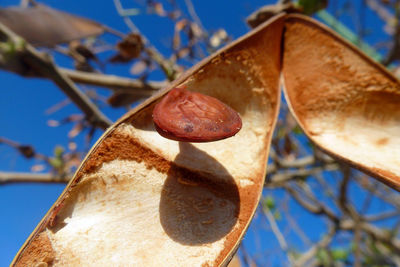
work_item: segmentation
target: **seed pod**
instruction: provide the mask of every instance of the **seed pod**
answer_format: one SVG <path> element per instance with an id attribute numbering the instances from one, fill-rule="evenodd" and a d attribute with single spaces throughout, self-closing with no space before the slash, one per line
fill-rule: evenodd
<path id="1" fill-rule="evenodd" d="M 283 29 L 283 16 L 278 16 L 195 66 L 176 80 L 167 88 L 138 106 L 109 128 L 94 146 L 65 190 L 38 226 L 16 257 L 11 266 L 35 266 L 40 262 L 55 266 L 226 266 L 239 244 L 256 210 L 264 184 L 269 147 L 278 112 L 280 95 L 279 90 L 281 37 Z M 244 126 L 239 135 L 216 142 L 192 143 L 172 141 L 157 134 L 152 116 L 154 110 L 154 119 L 165 118 L 180 121 L 187 117 L 194 125 L 192 133 L 204 135 L 196 140 L 213 140 L 233 135 L 241 126 L 239 116 L 222 102 L 226 103 L 240 114 Z M 179 100 L 176 93 L 188 101 L 182 113 L 169 108 L 168 100 Z M 219 119 L 224 121 L 216 131 L 207 130 L 207 121 L 214 128 Z M 188 141 L 188 132 L 183 126 L 184 136 Z M 183 84 L 188 87 L 193 93 L 182 89 Z M 177 137 L 176 124 L 171 132 Z M 208 119 L 197 121 L 201 116 Z M 202 108 L 209 112 L 200 113 Z"/>
<path id="2" fill-rule="evenodd" d="M 203 94 L 189 91 L 184 88 L 177 87 L 171 90 L 155 107 L 153 113 L 153 118 L 156 128 L 160 135 L 172 140 L 188 142 L 207 142 L 221 140 L 235 135 L 241 128 L 242 122 L 237 112 L 217 99 Z"/>

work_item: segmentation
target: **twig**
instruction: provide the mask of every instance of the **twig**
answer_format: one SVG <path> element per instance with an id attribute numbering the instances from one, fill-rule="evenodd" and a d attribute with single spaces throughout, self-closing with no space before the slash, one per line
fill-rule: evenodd
<path id="1" fill-rule="evenodd" d="M 299 225 L 297 221 L 293 218 L 292 214 L 288 209 L 287 205 L 283 206 L 281 204 L 282 208 L 283 213 L 284 211 L 285 216 L 284 216 L 288 222 L 290 229 L 294 231 L 299 237 L 302 241 L 302 242 L 308 246 L 312 245 L 312 241 L 310 239 L 304 232 Z M 286 194 L 284 195 L 289 195 L 285 192 Z"/>
<path id="2" fill-rule="evenodd" d="M 280 172 L 271 176 L 266 182 L 265 185 L 267 187 L 271 187 L 280 186 L 285 183 L 295 178 L 297 178 L 306 177 L 322 171 L 326 171 L 328 170 L 333 171 L 339 169 L 338 164 L 334 163 L 335 164 L 327 164 L 323 166 L 319 167 L 315 167 L 307 169 L 301 169 L 290 171 L 286 171 Z"/>
<path id="3" fill-rule="evenodd" d="M 155 47 L 151 45 L 150 41 L 143 35 L 130 18 L 130 17 L 125 14 L 124 9 L 120 1 L 121 0 L 114 0 L 114 4 L 116 8 L 119 15 L 123 17 L 124 21 L 131 31 L 139 34 L 142 38 L 143 42 L 146 46 L 144 50 L 150 58 L 156 62 L 164 72 L 168 79 L 170 81 L 174 80 L 179 72 L 177 66 L 170 61 L 163 57 L 163 56 Z"/>
<path id="4" fill-rule="evenodd" d="M 278 226 L 276 221 L 274 217 L 269 208 L 262 208 L 263 214 L 265 214 L 266 217 L 271 227 L 272 231 L 277 239 L 279 244 L 281 248 L 286 254 L 290 263 L 293 263 L 293 258 L 291 254 L 290 254 L 288 250 L 288 246 L 286 241 Z"/>
<path id="5" fill-rule="evenodd" d="M 193 20 L 201 29 L 204 35 L 205 33 L 205 36 L 207 32 L 202 24 L 202 23 L 196 12 L 193 4 L 191 0 L 185 0 L 185 3 L 187 7 L 189 13 Z"/>
<path id="6" fill-rule="evenodd" d="M 85 72 L 62 68 L 59 68 L 61 72 L 75 82 L 113 89 L 124 89 L 132 93 L 132 94 L 136 93 L 142 95 L 146 95 L 150 96 L 161 88 L 165 87 L 167 84 L 166 82 L 150 81 L 145 83 L 139 80 L 119 77 L 120 76 L 102 74 Z"/>
<path id="7" fill-rule="evenodd" d="M 70 177 L 61 177 L 51 173 L 33 173 L 13 172 L 0 172 L 0 184 L 11 183 L 24 183 L 28 182 L 41 183 L 66 183 L 69 181 Z"/>
<path id="8" fill-rule="evenodd" d="M 361 267 L 362 262 L 361 259 L 361 240 L 362 230 L 360 226 L 360 220 L 355 220 L 354 229 L 354 236 L 353 240 L 354 246 L 354 262 L 353 266 L 356 267 Z"/>
<path id="9" fill-rule="evenodd" d="M 295 261 L 294 266 L 297 267 L 306 266 L 307 262 L 311 260 L 311 259 L 315 257 L 319 249 L 324 248 L 326 248 L 330 243 L 335 235 L 337 231 L 337 229 L 335 226 L 331 225 L 328 230 L 327 232 L 320 241 L 319 241 L 307 251 L 304 253 Z"/>
<path id="10" fill-rule="evenodd" d="M 386 8 L 381 5 L 378 1 L 374 0 L 366 0 L 366 2 L 369 8 L 373 10 L 377 15 L 389 25 L 396 21 L 396 17 L 391 14 Z"/>
<path id="11" fill-rule="evenodd" d="M 20 56 L 22 60 L 39 73 L 53 81 L 85 114 L 87 118 L 87 120 L 95 126 L 104 129 L 108 128 L 111 124 L 111 122 L 93 103 L 83 92 L 79 90 L 71 80 L 56 67 L 52 60 L 48 55 L 38 52 L 34 47 L 29 44 L 24 42 L 22 38 L 17 35 L 0 22 L 0 34 L 4 36 L 18 48 L 18 50 L 15 56 Z"/>
<path id="12" fill-rule="evenodd" d="M 393 210 L 395 211 L 382 212 L 382 213 L 366 216 L 365 215 L 365 220 L 369 222 L 381 221 L 384 220 L 399 216 L 400 215 L 400 211 L 398 210 Z"/>
<path id="13" fill-rule="evenodd" d="M 326 216 L 332 221 L 337 224 L 340 220 L 340 219 L 335 213 L 326 206 L 323 204 L 315 200 L 315 198 L 309 194 L 303 191 L 303 195 L 307 197 L 308 201 L 300 195 L 298 191 L 288 185 L 284 185 L 284 187 L 287 191 L 301 206 L 310 212 L 315 214 L 320 215 L 322 214 Z"/>

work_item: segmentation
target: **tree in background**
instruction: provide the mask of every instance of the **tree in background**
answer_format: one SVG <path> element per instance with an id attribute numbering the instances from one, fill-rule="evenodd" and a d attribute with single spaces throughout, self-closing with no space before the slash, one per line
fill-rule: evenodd
<path id="1" fill-rule="evenodd" d="M 51 115 L 73 102 L 79 109 L 81 113 L 67 115 L 61 120 L 48 120 L 48 127 L 67 125 L 71 128 L 66 134 L 68 148 L 54 145 L 54 155 L 44 154 L 37 150 L 35 144 L 21 144 L 11 136 L 0 136 L 0 145 L 14 148 L 21 157 L 32 160 L 31 173 L 0 171 L 0 182 L 4 184 L 14 182 L 67 183 L 99 133 L 112 124 L 108 116 L 115 116 L 114 108 L 129 109 L 179 76 L 184 70 L 231 41 L 229 29 L 208 30 L 204 27 L 192 1 L 143 1 L 131 5 L 115 0 L 114 5 L 120 17 L 131 31 L 127 34 L 93 21 L 75 17 L 32 1 L 22 1 L 21 6 L 33 6 L 30 10 L 0 9 L 0 68 L 25 76 L 28 87 L 31 77 L 39 77 L 53 81 L 66 95 L 67 99 L 50 107 L 46 112 Z M 353 265 L 400 266 L 400 241 L 398 232 L 400 225 L 400 198 L 396 191 L 368 176 L 330 157 L 309 142 L 283 102 L 272 143 L 267 177 L 263 197 L 249 232 L 238 251 L 243 266 L 289 265 L 296 266 L 338 266 Z M 295 3 L 283 1 L 260 8 L 248 17 L 248 25 L 254 27 L 276 14 L 283 12 L 313 15 L 327 24 L 374 59 L 379 61 L 396 74 L 399 56 L 400 2 L 371 0 L 357 1 L 331 1 L 330 5 L 325 1 L 301 0 Z M 134 23 L 136 16 L 155 16 L 167 21 L 173 28 L 169 37 L 168 49 L 155 47 Z M 43 25 L 52 24 L 59 25 L 57 33 L 46 34 L 40 26 L 34 27 L 36 21 L 41 21 Z M 64 61 L 74 65 L 75 69 L 60 67 L 56 60 L 65 55 Z M 110 75 L 109 68 L 118 73 L 130 73 L 132 78 Z M 368 24 L 370 20 L 378 21 L 379 17 L 383 28 Z M 18 23 L 7 21 L 9 17 L 19 17 Z M 76 27 L 63 28 L 64 22 Z"/>

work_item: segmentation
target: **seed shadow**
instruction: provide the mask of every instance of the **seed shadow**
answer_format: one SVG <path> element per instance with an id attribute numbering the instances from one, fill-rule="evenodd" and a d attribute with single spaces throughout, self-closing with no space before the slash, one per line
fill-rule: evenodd
<path id="1" fill-rule="evenodd" d="M 175 159 L 162 189 L 159 207 L 161 224 L 165 232 L 175 241 L 185 245 L 195 246 L 214 242 L 224 237 L 230 232 L 237 222 L 240 209 L 240 198 L 238 188 L 233 178 L 225 168 L 212 157 L 205 152 L 198 149 L 190 143 L 180 143 L 180 152 Z M 193 159 L 201 158 L 213 161 L 214 169 L 206 172 L 197 172 L 181 167 L 176 164 L 183 157 L 189 157 Z M 222 173 L 223 178 L 210 175 L 213 172 Z"/>

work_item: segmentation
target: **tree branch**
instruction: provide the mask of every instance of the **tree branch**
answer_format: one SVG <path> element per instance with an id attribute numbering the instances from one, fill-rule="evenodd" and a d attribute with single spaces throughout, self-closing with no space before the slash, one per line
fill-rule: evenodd
<path id="1" fill-rule="evenodd" d="M 79 83 L 92 85 L 102 87 L 106 87 L 112 89 L 125 90 L 133 94 L 137 94 L 150 96 L 168 84 L 165 82 L 151 81 L 145 83 L 139 80 L 127 78 L 123 78 L 118 76 L 95 73 L 86 72 L 73 70 L 64 68 L 58 69 L 65 75 L 75 82 Z"/>
<path id="2" fill-rule="evenodd" d="M 327 232 L 320 241 L 319 241 L 307 251 L 298 258 L 294 264 L 295 267 L 297 267 L 306 266 L 307 262 L 314 258 L 320 248 L 325 248 L 329 245 L 337 231 L 337 229 L 335 226 L 331 225 L 328 230 Z"/>
<path id="3" fill-rule="evenodd" d="M 24 41 L 22 38 L 17 35 L 4 25 L 0 23 L 0 35 L 10 43 L 17 49 L 11 56 L 15 64 L 15 59 L 20 59 L 24 63 L 28 64 L 31 69 L 44 76 L 49 78 L 79 107 L 86 116 L 88 121 L 97 127 L 104 129 L 108 128 L 111 124 L 111 122 L 82 91 L 79 90 L 71 80 L 56 67 L 50 56 L 39 52 L 32 46 Z M 7 69 L 7 62 L 4 62 L 5 56 L 2 56 L 3 64 L 1 67 Z M 6 55 L 10 57 L 10 54 Z"/>
<path id="4" fill-rule="evenodd" d="M 24 183 L 28 182 L 39 183 L 66 183 L 69 181 L 71 177 L 61 177 L 51 173 L 34 173 L 14 172 L 0 172 L 0 184 L 11 183 Z"/>
<path id="5" fill-rule="evenodd" d="M 338 164 L 334 163 L 332 164 L 327 164 L 323 166 L 310 168 L 308 169 L 301 169 L 290 171 L 284 171 L 277 173 L 273 175 L 266 181 L 265 186 L 267 187 L 271 187 L 280 186 L 286 182 L 287 182 L 295 178 L 304 177 L 306 177 L 322 171 L 330 171 L 339 169 Z"/>
<path id="6" fill-rule="evenodd" d="M 287 243 L 283 235 L 280 230 L 278 225 L 274 217 L 269 208 L 262 208 L 261 210 L 266 217 L 271 227 L 272 231 L 276 237 L 281 248 L 286 254 L 290 263 L 293 263 L 293 258 L 291 254 L 289 254 L 288 247 Z"/>

